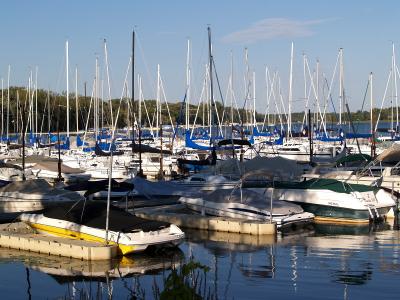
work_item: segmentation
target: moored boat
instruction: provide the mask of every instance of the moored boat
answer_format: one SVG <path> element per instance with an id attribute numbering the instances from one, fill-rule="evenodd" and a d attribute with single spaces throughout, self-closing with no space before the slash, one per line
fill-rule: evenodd
<path id="1" fill-rule="evenodd" d="M 187 207 L 195 211 L 210 215 L 266 222 L 275 222 L 278 228 L 282 228 L 307 223 L 312 221 L 315 216 L 311 213 L 306 212 L 298 205 L 282 201 L 274 201 L 271 205 L 271 199 L 249 190 L 245 189 L 235 189 L 233 190 L 218 190 L 211 193 L 205 193 L 192 196 L 181 197 L 179 201 L 187 205 Z"/>
<path id="2" fill-rule="evenodd" d="M 63 203 L 67 203 L 72 204 L 84 198 L 76 192 L 53 188 L 48 182 L 43 179 L 34 179 L 36 180 L 18 181 L 12 182 L 0 188 L 0 221 L 10 221 L 16 218 L 20 214 L 24 212 L 31 212 L 38 211 L 51 206 L 56 206 Z"/>
<path id="3" fill-rule="evenodd" d="M 313 213 L 316 217 L 316 221 L 341 222 L 350 222 L 365 223 L 374 220 L 380 220 L 384 219 L 390 210 L 395 206 L 395 202 L 391 194 L 383 189 L 376 187 L 357 184 L 351 184 L 333 179 L 324 179 L 312 179 L 301 182 L 283 182 L 275 181 L 272 188 L 268 188 L 268 194 L 273 193 L 275 199 L 289 201 L 301 205 L 305 211 Z"/>
<path id="4" fill-rule="evenodd" d="M 118 247 L 120 254 L 125 255 L 134 252 L 144 251 L 148 247 L 152 246 L 161 247 L 176 246 L 182 241 L 185 235 L 177 226 L 169 223 L 142 219 L 114 206 L 110 206 L 108 233 L 106 229 L 107 204 L 99 201 L 80 201 L 72 206 L 70 205 L 62 205 L 44 210 L 43 212 L 34 214 L 22 214 L 19 219 L 39 232 L 46 234 L 90 241 L 94 242 L 116 244 Z"/>

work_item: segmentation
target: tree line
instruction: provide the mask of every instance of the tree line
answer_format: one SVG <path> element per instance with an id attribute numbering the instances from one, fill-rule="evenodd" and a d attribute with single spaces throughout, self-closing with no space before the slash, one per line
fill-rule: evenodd
<path id="1" fill-rule="evenodd" d="M 8 118 L 9 133 L 21 132 L 23 121 L 28 126 L 28 130 L 42 132 L 67 131 L 67 98 L 65 92 L 61 93 L 40 89 L 28 92 L 27 88 L 17 87 L 10 87 L 9 94 L 7 89 L 1 90 L 1 112 L 0 125 L 5 135 L 7 127 L 7 111 L 9 111 Z M 110 127 L 112 122 L 111 111 L 114 120 L 118 115 L 117 129 L 132 126 L 134 118 L 138 116 L 139 102 L 135 99 L 132 111 L 132 99 L 113 99 L 109 101 L 99 100 L 99 112 L 98 116 L 100 127 Z M 76 122 L 78 118 L 79 130 L 83 130 L 87 127 L 92 129 L 94 122 L 93 103 L 89 97 L 78 95 L 78 115 L 76 111 L 76 94 L 70 94 L 69 99 L 70 108 L 69 117 L 70 131 L 76 131 Z M 216 101 L 212 116 L 216 124 L 218 117 L 224 124 L 237 123 L 253 123 L 253 113 L 243 108 L 235 109 Z M 196 120 L 197 125 L 208 124 L 209 118 L 208 112 L 210 108 L 208 104 L 201 102 L 200 106 L 191 103 L 189 107 L 191 125 Z M 153 119 L 156 109 L 156 100 L 150 99 L 141 103 L 142 126 L 148 127 L 152 124 L 156 125 Z M 174 125 L 178 123 L 183 125 L 185 121 L 185 105 L 180 102 L 169 102 L 168 107 L 171 118 Z M 342 113 L 342 120 L 347 121 L 351 118 L 353 122 L 370 121 L 370 112 L 359 110 L 350 114 Z M 381 111 L 380 120 L 390 121 L 397 109 L 385 108 Z M 161 106 L 162 124 L 171 124 L 166 104 L 164 102 Z M 285 124 L 287 116 L 274 114 L 270 114 L 269 118 L 270 122 L 278 123 L 280 119 Z M 303 112 L 294 112 L 292 116 L 292 122 L 301 122 L 306 119 Z M 336 113 L 326 113 L 326 123 L 337 123 L 339 118 Z M 266 119 L 264 113 L 256 112 L 256 122 L 262 122 Z M 379 113 L 379 108 L 372 109 L 375 121 Z M 312 113 L 314 120 L 319 117 L 317 113 Z"/>

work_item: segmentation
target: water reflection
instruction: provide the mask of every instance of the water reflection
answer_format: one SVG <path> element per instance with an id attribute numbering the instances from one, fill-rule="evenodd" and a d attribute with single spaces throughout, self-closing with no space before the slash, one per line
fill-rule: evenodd
<path id="1" fill-rule="evenodd" d="M 65 298 L 80 298 L 89 295 L 97 299 L 96 293 L 100 293 L 101 297 L 149 299 L 156 298 L 153 293 L 174 295 L 176 291 L 175 284 L 196 295 L 222 299 L 263 299 L 267 298 L 304 299 L 318 299 L 320 294 L 333 299 L 356 299 L 376 297 L 393 298 L 398 296 L 399 291 L 397 287 L 400 273 L 400 231 L 394 230 L 393 224 L 386 223 L 381 225 L 353 226 L 336 226 L 324 224 L 316 224 L 313 228 L 274 236 L 258 236 L 202 231 L 186 231 L 188 239 L 181 246 L 182 251 L 176 248 L 172 252 L 156 253 L 146 253 L 112 261 L 90 263 L 83 261 L 42 255 L 0 248 L 0 262 L 9 267 L 15 264 L 18 275 L 13 293 L 18 293 L 18 286 L 24 286 L 23 296 L 18 298 L 52 298 L 61 296 Z M 0 290 L 4 281 L 11 282 L 3 266 L 0 270 Z M 43 286 L 51 287 L 53 293 L 49 296 L 40 290 L 41 281 Z M 201 266 L 197 271 L 188 276 L 188 266 Z M 202 276 L 202 285 L 201 294 L 195 281 Z M 384 292 L 376 290 L 377 285 Z M 200 277 L 194 274 L 199 270 Z M 202 275 L 206 267 L 207 272 Z"/>
<path id="2" fill-rule="evenodd" d="M 107 276 L 110 278 L 122 278 L 140 274 L 158 274 L 164 270 L 178 267 L 180 263 L 184 260 L 184 253 L 178 248 L 172 248 L 157 252 L 147 252 L 118 258 L 111 260 L 87 261 L 70 258 L 55 256 L 45 255 L 32 252 L 20 251 L 4 248 L 0 248 L 0 259 L 3 261 L 22 261 L 26 267 L 49 275 L 61 284 L 72 281 L 81 281 L 87 279 L 94 281 L 105 281 Z"/>
<path id="3" fill-rule="evenodd" d="M 159 275 L 164 273 L 164 271 L 178 268 L 184 261 L 185 257 L 183 252 L 178 248 L 163 249 L 158 251 L 146 252 L 118 258 L 111 260 L 87 261 L 70 258 L 39 254 L 37 253 L 4 248 L 0 248 L 0 261 L 9 263 L 14 262 L 22 262 L 26 268 L 27 298 L 31 299 L 32 295 L 35 291 L 35 287 L 31 282 L 31 276 L 32 272 L 39 272 L 47 275 L 60 285 L 67 287 L 66 293 L 66 297 L 74 299 L 91 298 L 101 299 L 104 292 L 107 298 L 112 298 L 113 292 L 113 283 L 116 279 L 121 283 L 127 293 L 137 299 L 145 299 L 145 293 L 138 278 L 143 275 Z M 133 280 L 127 281 L 128 278 Z"/>

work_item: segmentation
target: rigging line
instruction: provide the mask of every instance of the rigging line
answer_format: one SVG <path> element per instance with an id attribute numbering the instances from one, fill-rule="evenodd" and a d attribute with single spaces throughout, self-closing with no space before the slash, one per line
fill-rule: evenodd
<path id="1" fill-rule="evenodd" d="M 339 121 L 338 118 L 336 110 L 332 96 L 331 92 L 330 94 L 329 92 L 329 97 L 333 108 L 334 114 L 336 118 L 337 123 Z M 328 82 L 326 77 L 324 77 L 325 81 L 325 82 L 329 89 L 329 87 Z"/>
<path id="2" fill-rule="evenodd" d="M 215 98 L 212 99 L 214 103 L 215 110 L 217 117 L 218 126 L 220 133 L 221 136 L 223 136 L 222 126 L 221 125 L 223 121 L 225 110 L 225 106 L 223 97 L 219 81 L 218 75 L 217 75 L 215 63 L 213 57 L 212 58 L 212 63 L 214 67 L 214 71 L 216 78 L 218 87 L 218 91 L 219 91 L 222 103 L 223 112 L 222 113 L 221 120 L 220 118 L 217 105 L 216 104 Z"/>
<path id="3" fill-rule="evenodd" d="M 366 89 L 365 90 L 364 96 L 362 104 L 361 111 L 362 112 L 364 108 L 365 102 L 367 95 L 370 83 L 370 81 L 368 80 Z"/>
<path id="4" fill-rule="evenodd" d="M 173 134 L 172 140 L 172 144 L 173 144 L 176 136 L 176 134 L 178 130 L 178 126 L 182 124 L 183 122 L 183 113 L 186 101 L 187 95 L 187 93 L 188 89 L 186 89 L 183 101 L 181 103 L 179 113 L 176 124 L 176 128 Z M 186 132 L 185 133 L 186 135 Z"/>
<path id="5" fill-rule="evenodd" d="M 142 62 L 144 66 L 146 72 L 144 73 L 146 74 L 148 79 L 147 81 L 150 86 L 150 90 L 156 91 L 157 88 L 156 87 L 154 83 L 156 80 L 151 74 L 150 69 L 147 62 L 146 58 L 144 54 L 144 50 L 143 50 L 140 38 L 140 36 L 136 30 L 135 31 L 135 44 L 137 47 L 139 51 L 139 53 L 142 59 Z M 136 64 L 138 60 L 136 58 L 135 60 Z"/>

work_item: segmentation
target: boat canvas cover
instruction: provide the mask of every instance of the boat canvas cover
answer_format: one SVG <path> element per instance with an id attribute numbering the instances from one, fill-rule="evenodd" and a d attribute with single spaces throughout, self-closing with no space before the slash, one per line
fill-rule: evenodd
<path id="1" fill-rule="evenodd" d="M 56 162 L 58 162 L 58 159 L 56 158 L 46 156 L 42 155 L 33 155 L 25 157 L 25 163 L 38 163 L 51 161 Z M 20 158 L 15 160 L 16 163 L 21 164 L 22 162 L 22 158 Z"/>
<path id="2" fill-rule="evenodd" d="M 169 181 L 165 181 L 153 182 L 147 180 L 139 177 L 134 177 L 132 181 L 135 188 L 139 194 L 147 196 L 182 196 L 194 194 L 199 191 L 199 187 L 187 187 L 180 184 Z"/>
<path id="3" fill-rule="evenodd" d="M 271 207 L 271 198 L 259 193 L 250 190 L 242 189 L 241 192 L 239 188 L 234 190 L 217 190 L 204 196 L 204 200 L 206 201 L 218 203 L 238 203 L 242 204 L 256 208 L 260 210 L 264 210 L 269 211 Z M 272 202 L 273 212 L 274 215 L 285 215 L 289 214 L 302 213 L 303 209 L 298 205 L 284 201 L 277 200 Z"/>
<path id="4" fill-rule="evenodd" d="M 378 192 L 380 188 L 376 187 L 359 184 L 351 184 L 337 180 L 333 179 L 323 178 L 317 178 L 299 182 L 280 182 L 278 181 L 274 182 L 274 187 L 278 189 L 287 189 L 310 190 L 328 190 L 339 193 L 344 193 L 349 194 L 352 192 L 370 192 L 368 191 Z"/>
<path id="5" fill-rule="evenodd" d="M 46 180 L 42 179 L 33 179 L 35 180 L 19 181 L 14 181 L 0 188 L 0 194 L 5 193 L 14 193 L 25 194 L 29 195 L 36 194 L 42 195 L 43 197 L 62 196 L 76 201 L 82 199 L 82 198 L 78 193 L 64 190 L 62 189 L 57 189 L 51 186 Z"/>
<path id="6" fill-rule="evenodd" d="M 33 168 L 35 169 L 39 169 L 46 170 L 53 172 L 58 172 L 58 161 L 44 161 L 36 164 L 35 165 Z M 85 172 L 82 169 L 78 168 L 73 168 L 68 166 L 64 164 L 61 164 L 61 173 L 68 174 L 80 174 Z"/>
<path id="7" fill-rule="evenodd" d="M 241 163 L 236 159 L 230 159 L 223 161 L 217 161 L 217 165 L 215 167 L 215 174 L 235 175 L 239 176 L 244 175 L 249 172 L 260 170 L 268 170 L 272 173 L 277 173 L 277 176 L 288 178 L 293 178 L 301 176 L 303 173 L 302 167 L 292 160 L 277 156 L 278 157 L 262 157 L 258 156 L 250 160 L 247 160 Z M 211 168 L 207 171 L 214 173 L 214 168 Z"/>
<path id="8" fill-rule="evenodd" d="M 59 219 L 85 226 L 106 230 L 107 202 L 97 201 L 80 201 L 74 205 L 68 204 L 61 204 L 56 207 L 47 208 L 43 211 L 43 215 L 48 218 Z M 170 226 L 170 224 L 166 222 L 148 220 L 135 216 L 124 210 L 111 205 L 109 213 L 109 230 L 117 232 L 127 233 L 134 231 L 145 231 L 143 232 L 157 231 Z"/>

